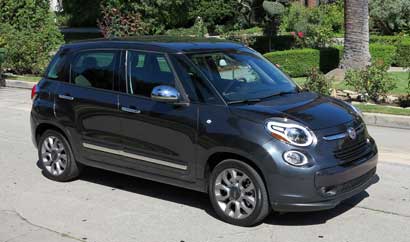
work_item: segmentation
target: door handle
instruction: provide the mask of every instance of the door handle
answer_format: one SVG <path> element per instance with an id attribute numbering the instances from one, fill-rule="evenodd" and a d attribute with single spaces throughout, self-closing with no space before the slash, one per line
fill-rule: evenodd
<path id="1" fill-rule="evenodd" d="M 121 109 L 122 111 L 136 114 L 140 114 L 141 112 L 140 110 L 131 108 L 123 107 L 121 107 Z"/>
<path id="2" fill-rule="evenodd" d="M 74 97 L 68 95 L 64 95 L 60 94 L 57 96 L 61 99 L 72 101 L 74 100 Z"/>

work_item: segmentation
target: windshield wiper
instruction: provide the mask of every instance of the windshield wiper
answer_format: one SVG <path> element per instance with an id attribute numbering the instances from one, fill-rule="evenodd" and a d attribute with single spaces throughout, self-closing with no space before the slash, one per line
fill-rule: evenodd
<path id="1" fill-rule="evenodd" d="M 260 102 L 262 100 L 258 98 L 254 99 L 252 99 L 238 100 L 230 101 L 226 103 L 229 104 L 235 104 L 244 103 L 248 104 L 256 102 Z"/>
<path id="2" fill-rule="evenodd" d="M 267 99 L 272 97 L 285 95 L 288 94 L 293 94 L 298 92 L 296 91 L 283 91 L 285 92 L 281 92 L 275 93 L 271 95 L 261 98 L 263 101 L 263 99 Z"/>

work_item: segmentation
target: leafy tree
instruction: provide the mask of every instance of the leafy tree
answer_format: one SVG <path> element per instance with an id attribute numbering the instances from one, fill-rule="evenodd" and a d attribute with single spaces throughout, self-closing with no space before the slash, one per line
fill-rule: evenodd
<path id="1" fill-rule="evenodd" d="M 310 47 L 314 48 L 327 46 L 335 35 L 335 33 L 342 32 L 344 19 L 343 10 L 343 3 L 341 0 L 331 4 L 324 4 L 314 8 L 307 8 L 299 3 L 295 3 L 291 5 L 283 16 L 280 28 L 280 32 L 289 32 L 293 33 L 299 44 L 304 47 Z"/>
<path id="2" fill-rule="evenodd" d="M 243 22 L 242 27 L 246 27 L 245 28 L 253 26 L 259 24 L 264 21 L 265 12 L 262 6 L 264 0 L 236 0 L 240 6 L 239 9 L 240 10 L 236 13 L 240 16 L 239 19 Z"/>
<path id="3" fill-rule="evenodd" d="M 55 15 L 50 11 L 49 0 L 23 0 L 19 1 L 11 0 L 2 0 L 0 3 L 0 35 L 7 52 L 4 65 L 3 67 L 22 74 L 27 73 L 36 74 L 41 73 L 49 62 L 51 52 L 56 50 L 63 41 L 62 36 L 55 23 Z"/>
<path id="4" fill-rule="evenodd" d="M 410 0 L 369 0 L 370 18 L 370 23 L 372 27 L 379 30 L 383 34 L 393 34 L 398 33 L 404 31 L 410 31 Z"/>
<path id="5" fill-rule="evenodd" d="M 141 15 L 134 10 L 125 8 L 120 6 L 119 7 L 115 7 L 105 4 L 101 4 L 102 16 L 100 20 L 98 20 L 98 25 L 102 32 L 105 38 L 120 37 L 124 37 L 128 36 L 144 34 L 146 30 L 145 29 L 145 23 L 142 22 Z"/>
<path id="6" fill-rule="evenodd" d="M 188 14 L 193 3 L 192 1 L 178 0 L 169 1 L 167 0 L 102 0 L 102 6 L 106 6 L 106 8 L 113 8 L 117 9 L 122 13 L 130 15 L 134 14 L 138 14 L 141 16 L 141 20 L 144 24 L 145 33 L 150 34 L 159 34 L 164 33 L 166 29 L 181 27 L 184 27 L 188 23 L 192 23 L 195 21 Z M 132 16 L 127 17 L 131 18 Z"/>
<path id="7" fill-rule="evenodd" d="M 74 27 L 81 27 L 96 26 L 97 22 L 97 19 L 101 16 L 101 12 L 100 5 L 103 0 L 63 0 L 63 12 L 67 15 L 68 21 L 69 26 Z"/>

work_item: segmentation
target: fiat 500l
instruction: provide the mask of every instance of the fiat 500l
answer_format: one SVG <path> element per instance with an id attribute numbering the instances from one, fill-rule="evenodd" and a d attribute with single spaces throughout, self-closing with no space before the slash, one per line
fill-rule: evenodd
<path id="1" fill-rule="evenodd" d="M 33 104 L 31 114 L 32 139 L 38 150 L 39 164 L 48 178 L 58 181 L 69 181 L 79 176 L 83 167 L 87 165 L 208 193 L 215 212 L 223 220 L 236 225 L 249 226 L 262 221 L 271 211 L 287 212 L 320 210 L 333 208 L 345 199 L 361 192 L 374 182 L 377 162 L 377 146 L 369 135 L 360 113 L 354 106 L 340 100 L 303 90 L 277 68 L 258 53 L 240 44 L 210 40 L 184 41 L 147 38 L 143 39 L 99 40 L 64 45 L 58 52 L 52 61 L 44 77 L 32 90 Z"/>

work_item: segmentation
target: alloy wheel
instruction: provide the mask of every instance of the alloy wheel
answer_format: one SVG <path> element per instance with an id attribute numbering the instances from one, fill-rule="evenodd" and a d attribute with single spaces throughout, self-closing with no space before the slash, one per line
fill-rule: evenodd
<path id="1" fill-rule="evenodd" d="M 48 172 L 54 176 L 58 176 L 62 174 L 65 170 L 67 166 L 68 162 L 67 154 L 63 143 L 57 137 L 53 136 L 48 136 L 50 137 L 45 138 L 41 147 L 41 159 L 44 165 Z"/>
<path id="2" fill-rule="evenodd" d="M 256 191 L 254 183 L 249 176 L 242 171 L 234 168 L 230 168 L 222 171 L 217 177 L 215 181 L 214 188 L 214 194 L 220 209 L 228 216 L 235 219 L 243 219 L 251 215 L 255 209 L 257 202 Z"/>

